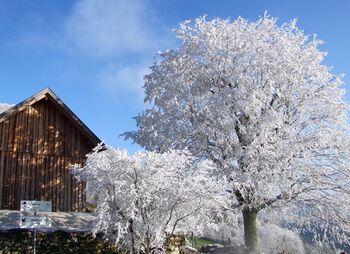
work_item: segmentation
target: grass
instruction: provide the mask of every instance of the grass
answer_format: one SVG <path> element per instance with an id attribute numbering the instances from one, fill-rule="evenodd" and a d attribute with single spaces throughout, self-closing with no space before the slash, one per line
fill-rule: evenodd
<path id="1" fill-rule="evenodd" d="M 211 240 L 203 238 L 195 238 L 195 236 L 192 243 L 192 239 L 190 235 L 189 237 L 186 238 L 187 245 L 191 246 L 198 250 L 199 249 L 203 246 L 208 245 L 216 243 L 215 242 Z"/>

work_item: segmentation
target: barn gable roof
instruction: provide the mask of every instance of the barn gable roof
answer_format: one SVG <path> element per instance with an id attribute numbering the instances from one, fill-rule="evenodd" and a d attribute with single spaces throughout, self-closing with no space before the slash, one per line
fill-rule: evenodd
<path id="1" fill-rule="evenodd" d="M 63 114 L 75 124 L 78 129 L 84 133 L 87 138 L 94 144 L 100 143 L 101 141 L 78 117 L 72 112 L 54 92 L 49 88 L 45 88 L 36 94 L 30 97 L 8 109 L 0 114 L 0 122 L 4 121 L 9 115 L 14 114 L 31 105 L 43 99 L 47 99 L 51 101 Z"/>

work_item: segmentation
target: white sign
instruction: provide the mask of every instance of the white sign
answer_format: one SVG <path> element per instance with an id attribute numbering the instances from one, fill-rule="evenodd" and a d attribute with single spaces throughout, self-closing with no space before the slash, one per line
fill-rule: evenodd
<path id="1" fill-rule="evenodd" d="M 25 200 L 21 200 L 20 207 L 20 211 L 23 212 L 52 212 L 52 202 L 50 201 L 39 201 Z"/>
<path id="2" fill-rule="evenodd" d="M 48 217 L 35 217 L 25 216 L 21 216 L 20 219 L 20 228 L 47 228 L 52 227 L 52 219 Z"/>

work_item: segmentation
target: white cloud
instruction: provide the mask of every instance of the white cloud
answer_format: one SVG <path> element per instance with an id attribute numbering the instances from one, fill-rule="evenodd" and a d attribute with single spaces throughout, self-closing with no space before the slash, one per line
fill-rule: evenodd
<path id="1" fill-rule="evenodd" d="M 157 12 L 150 0 L 76 0 L 70 7 L 69 13 L 50 21 L 44 26 L 38 21 L 36 27 L 21 32 L 17 40 L 20 44 L 28 47 L 58 53 L 55 59 L 63 70 L 62 76 L 67 76 L 71 79 L 84 79 L 97 87 L 112 93 L 135 93 L 139 99 L 142 94 L 143 76 L 149 72 L 149 65 L 155 52 L 174 45 L 175 40 L 170 28 L 166 27 L 158 17 Z M 49 14 L 36 13 L 39 21 L 46 21 Z M 147 64 L 144 59 L 150 59 Z"/>
<path id="2" fill-rule="evenodd" d="M 71 14 L 67 19 L 64 27 L 66 36 L 73 46 L 90 54 L 106 57 L 120 55 L 127 52 L 132 52 L 141 53 L 148 50 L 154 50 L 164 43 L 165 38 L 161 30 L 161 26 L 157 20 L 156 16 L 152 9 L 145 0 L 81 0 L 74 5 Z"/>
<path id="3" fill-rule="evenodd" d="M 150 72 L 149 68 L 147 64 L 142 65 L 126 66 L 121 67 L 111 64 L 99 72 L 97 82 L 101 85 L 107 89 L 112 92 L 130 92 L 135 93 L 142 97 L 143 94 L 142 87 L 144 83 L 143 77 Z"/>

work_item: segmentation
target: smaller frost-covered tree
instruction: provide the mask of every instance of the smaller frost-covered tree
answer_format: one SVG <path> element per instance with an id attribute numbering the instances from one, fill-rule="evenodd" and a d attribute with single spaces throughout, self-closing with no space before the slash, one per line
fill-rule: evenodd
<path id="1" fill-rule="evenodd" d="M 112 240 L 118 245 L 129 248 L 132 253 L 163 253 L 164 244 L 167 237 L 179 231 L 184 233 L 188 230 L 201 233 L 203 224 L 214 226 L 221 216 L 221 209 L 225 206 L 226 194 L 222 187 L 226 184 L 225 180 L 219 179 L 212 174 L 213 168 L 209 162 L 195 163 L 192 156 L 186 151 L 172 151 L 161 154 L 153 152 L 140 152 L 130 156 L 124 151 L 108 147 L 97 146 L 87 158 L 85 166 L 81 168 L 75 168 L 74 173 L 79 179 L 87 182 L 87 192 L 88 200 L 96 206 L 97 217 L 93 229 L 94 233 L 101 232 L 105 234 L 108 240 Z"/>

